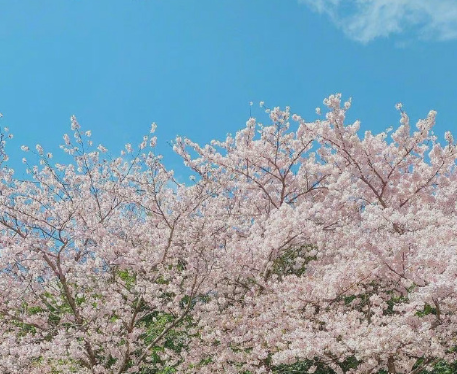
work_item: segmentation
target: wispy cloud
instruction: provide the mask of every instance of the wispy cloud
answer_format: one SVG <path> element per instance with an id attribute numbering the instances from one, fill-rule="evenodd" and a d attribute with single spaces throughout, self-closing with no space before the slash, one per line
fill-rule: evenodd
<path id="1" fill-rule="evenodd" d="M 405 32 L 412 33 L 420 39 L 433 40 L 450 40 L 457 39 L 457 0 L 452 0 L 298 0 L 307 5 L 315 11 L 327 15 L 350 38 L 363 43 L 369 42 L 376 38 L 388 36 L 392 34 L 400 34 Z"/>

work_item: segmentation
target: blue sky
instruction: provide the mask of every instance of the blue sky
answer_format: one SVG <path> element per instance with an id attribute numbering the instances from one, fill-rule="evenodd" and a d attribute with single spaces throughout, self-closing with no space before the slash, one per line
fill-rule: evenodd
<path id="1" fill-rule="evenodd" d="M 92 129 L 94 143 L 103 143 L 115 155 L 126 142 L 139 143 L 153 121 L 158 123 L 158 150 L 165 155 L 165 165 L 182 173 L 181 161 L 173 154 L 168 144 L 178 133 L 203 143 L 218 139 L 243 127 L 249 116 L 249 102 L 254 101 L 253 116 L 263 118 L 257 103 L 262 100 L 269 106 L 291 106 L 293 111 L 310 121 L 317 118 L 314 111 L 328 95 L 339 92 L 353 99 L 349 120 L 361 119 L 363 129 L 379 132 L 392 125 L 397 125 L 399 117 L 394 105 L 401 101 L 413 121 L 425 117 L 430 109 L 438 110 L 436 133 L 442 137 L 445 130 L 457 130 L 457 2 L 451 0 L 426 0 L 219 0 L 19 0 L 0 0 L 0 97 L 1 127 L 8 126 L 16 137 L 7 146 L 11 166 L 22 171 L 20 146 L 40 144 L 53 153 L 58 163 L 63 134 L 70 131 L 70 116 L 75 114 L 84 129 Z"/>

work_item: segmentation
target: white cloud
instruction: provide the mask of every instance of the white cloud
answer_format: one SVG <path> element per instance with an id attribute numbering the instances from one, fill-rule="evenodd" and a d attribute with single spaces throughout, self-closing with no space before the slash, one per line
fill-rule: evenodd
<path id="1" fill-rule="evenodd" d="M 438 40 L 448 40 L 457 39 L 457 0 L 452 0 L 298 0 L 307 5 L 315 11 L 327 15 L 349 37 L 359 42 L 366 43 L 376 38 L 388 36 L 392 34 L 400 34 L 404 32 L 413 32 L 419 39 Z"/>

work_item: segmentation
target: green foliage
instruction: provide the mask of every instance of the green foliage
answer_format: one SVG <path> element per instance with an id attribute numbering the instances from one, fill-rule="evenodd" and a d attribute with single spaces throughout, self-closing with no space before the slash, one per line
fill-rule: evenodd
<path id="1" fill-rule="evenodd" d="M 457 361 L 453 363 L 448 363 L 444 361 L 438 361 L 440 362 L 436 363 L 431 371 L 425 370 L 424 370 L 418 373 L 420 374 L 456 374 L 457 372 Z"/>
<path id="2" fill-rule="evenodd" d="M 117 275 L 123 282 L 124 280 L 125 285 L 128 290 L 131 290 L 134 285 L 135 285 L 136 281 L 136 274 L 132 273 L 127 270 L 117 270 Z"/>
<path id="3" fill-rule="evenodd" d="M 403 296 L 392 295 L 390 299 L 388 300 L 387 301 L 388 307 L 384 312 L 385 315 L 392 315 L 395 313 L 394 309 L 395 305 L 407 302 L 408 301 L 407 297 Z"/>
<path id="4" fill-rule="evenodd" d="M 279 365 L 273 368 L 273 374 L 302 374 L 308 373 L 309 370 L 314 364 L 317 368 L 314 374 L 334 374 L 334 371 L 325 367 L 323 364 L 309 360 L 304 361 L 300 361 L 296 363 L 289 365 Z"/>
<path id="5" fill-rule="evenodd" d="M 301 276 L 306 270 L 306 265 L 310 262 L 318 258 L 315 256 L 310 256 L 309 252 L 316 249 L 313 245 L 303 245 L 303 246 L 287 248 L 282 253 L 273 263 L 272 273 L 277 275 L 281 278 L 287 275 L 294 275 Z"/>
<path id="6" fill-rule="evenodd" d="M 425 304 L 423 310 L 421 311 L 416 312 L 416 315 L 420 317 L 422 317 L 431 314 L 436 315 L 437 313 L 437 309 L 428 304 Z"/>

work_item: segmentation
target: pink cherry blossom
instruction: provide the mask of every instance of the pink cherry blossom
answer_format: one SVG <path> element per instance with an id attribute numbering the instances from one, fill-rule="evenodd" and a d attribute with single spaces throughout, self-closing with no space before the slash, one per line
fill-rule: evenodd
<path id="1" fill-rule="evenodd" d="M 183 137 L 177 137 L 173 148 L 192 174 L 188 186 L 178 182 L 155 152 L 156 137 L 143 136 L 137 151 L 128 143 L 119 157 L 106 155 L 104 146 L 93 147 L 87 131 L 83 132 L 75 117 L 70 118 L 76 144 L 65 134 L 62 148 L 73 162 L 52 165 L 50 155 L 37 146 L 39 167 L 27 164 L 30 179 L 15 178 L 13 170 L 2 164 L 0 190 L 0 373 L 136 373 L 147 367 L 174 366 L 178 373 L 272 373 L 273 366 L 309 360 L 311 373 L 321 364 L 342 374 L 342 363 L 351 358 L 358 362 L 349 373 L 414 373 L 441 360 L 454 361 L 457 335 L 457 197 L 456 146 L 449 132 L 442 145 L 432 131 L 437 113 L 432 111 L 412 129 L 409 118 L 399 104 L 400 126 L 391 132 L 360 134 L 361 122 L 345 124 L 350 102 L 342 103 L 340 94 L 324 99 L 328 111 L 322 119 L 309 123 L 288 108 L 265 109 L 265 124 L 251 117 L 237 134 L 203 146 Z M 174 339 L 183 349 L 168 349 L 167 339 Z M 7 160 L 2 133 L 0 160 Z M 419 359 L 422 366 L 412 369 Z"/>

